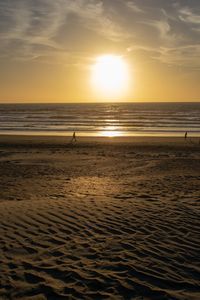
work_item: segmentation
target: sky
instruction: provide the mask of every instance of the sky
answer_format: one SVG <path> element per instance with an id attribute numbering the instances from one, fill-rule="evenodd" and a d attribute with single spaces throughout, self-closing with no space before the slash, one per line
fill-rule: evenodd
<path id="1" fill-rule="evenodd" d="M 132 101 L 200 101 L 200 0 L 194 0 L 104 0 L 100 1 L 94 0 L 0 0 L 0 102 L 6 103 L 11 102 L 77 102 L 117 100 Z M 130 72 L 130 79 L 128 91 L 121 99 L 103 99 L 96 94 L 91 85 L 91 66 L 95 64 L 96 58 L 105 54 L 121 55 L 128 65 Z"/>

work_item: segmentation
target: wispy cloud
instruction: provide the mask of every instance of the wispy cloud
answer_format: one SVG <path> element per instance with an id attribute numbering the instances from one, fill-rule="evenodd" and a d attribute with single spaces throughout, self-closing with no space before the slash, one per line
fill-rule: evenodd
<path id="1" fill-rule="evenodd" d="M 68 6 L 67 9 L 67 13 L 75 13 L 82 20 L 82 24 L 83 26 L 88 28 L 92 31 L 94 31 L 110 40 L 116 41 L 120 41 L 124 39 L 127 35 L 122 29 L 120 25 L 116 23 L 112 15 L 107 11 L 106 6 L 103 1 L 91 1 L 79 0 L 77 1 L 71 1 Z"/>
<path id="2" fill-rule="evenodd" d="M 200 59 L 199 61 L 200 53 L 200 45 L 190 45 L 186 46 L 182 46 L 174 48 L 162 48 L 160 49 L 160 53 L 158 57 L 159 60 L 169 65 L 174 65 L 183 67 L 187 68 L 191 68 L 200 70 Z"/>
<path id="3" fill-rule="evenodd" d="M 53 39 L 60 27 L 64 22 L 65 16 L 61 9 L 61 1 L 52 2 L 50 1 L 30 1 L 16 0 L 18 1 L 0 2 L 0 27 L 1 29 L 0 34 L 1 48 L 6 48 L 7 53 L 12 55 L 31 59 L 39 54 L 39 50 L 34 53 L 32 48 L 36 45 L 41 46 L 41 48 L 48 50 L 48 48 L 56 49 L 60 47 L 53 40 Z"/>
<path id="4" fill-rule="evenodd" d="M 142 13 L 144 11 L 133 1 L 128 1 L 126 4 L 128 8 L 134 12 L 138 13 Z"/>
<path id="5" fill-rule="evenodd" d="M 110 43 L 117 49 L 129 48 L 130 54 L 135 51 L 145 53 L 147 59 L 155 59 L 165 64 L 184 64 L 194 66 L 198 65 L 200 50 L 198 37 L 200 33 L 200 2 L 196 0 L 189 2 L 185 0 L 169 1 L 160 0 L 160 1 L 138 0 L 37 0 L 0 0 L 0 56 L 7 56 L 19 59 L 41 59 L 46 62 L 52 61 L 53 56 L 56 63 L 61 62 L 73 61 L 75 63 L 84 57 L 86 48 L 88 50 L 92 42 L 97 44 L 96 47 Z M 72 57 L 77 58 L 72 61 Z M 192 3 L 191 7 L 188 3 Z"/>
<path id="6" fill-rule="evenodd" d="M 191 9 L 187 7 L 184 7 L 179 10 L 180 16 L 180 20 L 185 22 L 188 23 L 195 24 L 199 24 L 200 26 L 200 14 L 193 13 Z"/>
<path id="7" fill-rule="evenodd" d="M 47 51 L 64 51 L 68 50 L 63 48 L 62 41 L 56 42 L 56 38 L 62 28 L 67 22 L 68 18 L 73 14 L 79 20 L 81 27 L 87 28 L 89 31 L 94 32 L 109 40 L 116 41 L 121 41 L 126 35 L 121 28 L 119 24 L 115 23 L 106 11 L 103 1 L 87 0 L 34 0 L 15 0 L 7 2 L 0 0 L 0 48 L 13 53 L 13 44 L 18 55 L 20 55 L 20 48 L 21 50 L 21 56 L 28 58 L 28 53 L 30 54 L 30 58 L 35 57 L 41 54 L 44 55 L 44 48 Z M 35 45 L 39 45 L 42 47 L 37 47 L 37 52 Z M 73 27 L 70 29 L 73 34 Z M 68 39 L 66 35 L 65 40 Z"/>

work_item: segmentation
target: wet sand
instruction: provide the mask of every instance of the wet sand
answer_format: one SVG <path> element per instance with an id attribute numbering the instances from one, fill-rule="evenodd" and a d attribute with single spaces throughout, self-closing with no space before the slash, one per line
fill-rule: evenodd
<path id="1" fill-rule="evenodd" d="M 169 138 L 101 138 L 93 139 L 79 138 L 76 144 L 69 144 L 70 138 L 56 137 L 0 136 L 0 299 L 158 299 L 200 299 L 200 202 L 200 146 L 197 139 Z"/>

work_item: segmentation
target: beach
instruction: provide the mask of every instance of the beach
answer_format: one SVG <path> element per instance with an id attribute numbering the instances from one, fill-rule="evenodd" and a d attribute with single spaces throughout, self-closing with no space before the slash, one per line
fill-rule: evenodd
<path id="1" fill-rule="evenodd" d="M 14 136 L 1 135 L 0 140 L 0 294 L 0 299 L 135 299 L 184 299 L 195 300 L 200 299 L 200 263 L 199 259 L 200 249 L 200 205 L 199 201 L 200 171 L 200 149 L 199 138 L 152 137 L 96 138 L 78 138 L 77 143 L 70 143 L 70 137 Z"/>

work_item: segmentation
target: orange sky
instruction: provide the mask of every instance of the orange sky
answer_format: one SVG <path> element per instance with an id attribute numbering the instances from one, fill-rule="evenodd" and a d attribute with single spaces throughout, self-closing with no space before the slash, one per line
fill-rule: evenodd
<path id="1" fill-rule="evenodd" d="M 95 1 L 78 0 L 48 1 L 40 0 L 36 2 L 28 0 L 26 2 L 12 0 L 8 2 L 0 0 L 0 102 L 56 102 L 119 101 L 200 101 L 200 87 L 199 83 L 200 73 L 200 16 L 196 13 L 200 8 L 200 2 L 196 0 L 186 1 L 158 1 L 147 0 L 123 1 Z M 95 94 L 91 86 L 91 68 L 97 57 L 104 54 L 114 54 L 122 56 L 130 68 L 130 82 L 128 92 L 121 97 L 113 99 Z"/>

